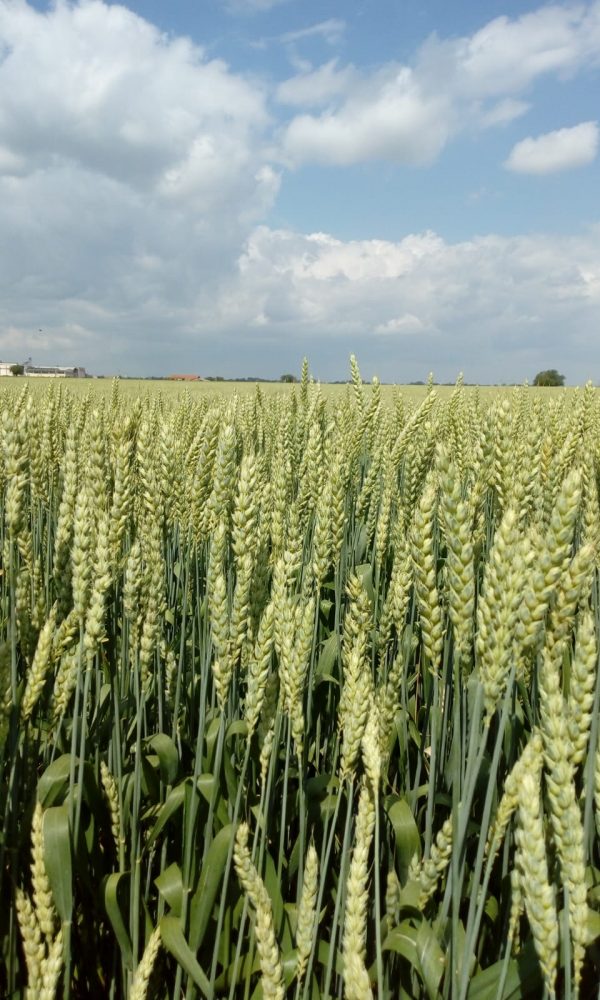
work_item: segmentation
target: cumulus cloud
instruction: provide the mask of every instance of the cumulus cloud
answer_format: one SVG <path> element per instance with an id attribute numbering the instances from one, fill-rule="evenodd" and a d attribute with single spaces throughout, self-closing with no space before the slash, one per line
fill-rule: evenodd
<path id="1" fill-rule="evenodd" d="M 2 262 L 3 304 L 0 310 L 0 356 L 34 354 L 40 359 L 85 363 L 92 371 L 160 374 L 173 367 L 209 373 L 279 375 L 282 370 L 295 370 L 304 354 L 314 357 L 320 377 L 342 377 L 345 357 L 353 350 L 385 379 L 399 381 L 423 377 L 432 366 L 440 379 L 452 379 L 460 369 L 472 380 L 528 378 L 551 362 L 575 381 L 597 376 L 589 361 L 597 355 L 597 318 L 600 307 L 600 225 L 576 238 L 537 236 L 507 238 L 491 235 L 452 244 L 433 232 L 416 233 L 396 242 L 380 240 L 342 241 L 325 232 L 307 234 L 258 226 L 251 232 L 233 270 L 217 256 L 210 262 L 193 243 L 185 256 L 180 249 L 181 232 L 167 213 L 148 219 L 141 203 L 135 216 L 118 200 L 120 187 L 99 190 L 88 210 L 97 221 L 109 204 L 113 206 L 91 241 L 82 230 L 78 238 L 64 207 L 56 207 L 52 228 L 36 220 L 45 191 L 32 203 L 28 232 L 1 221 L 11 247 Z M 133 224 L 138 246 L 128 243 L 126 231 Z M 24 209 L 12 200 L 14 215 L 22 220 Z"/>
<path id="2" fill-rule="evenodd" d="M 284 150 L 293 163 L 314 162 L 336 165 L 346 165 L 370 159 L 386 159 L 412 165 L 429 163 L 438 155 L 451 134 L 456 111 L 444 91 L 426 93 L 410 67 L 386 67 L 371 77 L 350 85 L 351 92 L 337 108 L 324 111 L 321 115 L 303 114 L 294 117 L 285 131 Z"/>
<path id="3" fill-rule="evenodd" d="M 127 350 L 127 336 L 137 339 L 150 317 L 166 328 L 206 294 L 206 288 L 235 268 L 240 246 L 251 228 L 270 209 L 279 188 L 279 174 L 269 163 L 263 148 L 271 125 L 264 90 L 187 40 L 166 36 L 126 8 L 92 0 L 79 4 L 59 3 L 44 15 L 23 2 L 0 0 L 0 231 L 0 284 L 3 304 L 0 319 L 3 329 L 52 329 L 59 349 L 65 348 L 59 331 L 67 324 L 84 344 L 83 330 L 105 336 L 119 355 Z"/>
<path id="4" fill-rule="evenodd" d="M 61 3 L 45 16 L 25 4 L 2 1 L 0 7 L 0 115 L 3 145 L 14 158 L 27 160 L 29 170 L 52 169 L 58 161 L 79 163 L 85 168 L 150 191 L 157 188 L 169 174 L 172 194 L 178 170 L 188 196 L 190 171 L 195 172 L 202 195 L 206 197 L 216 156 L 225 169 L 233 162 L 248 167 L 254 138 L 268 123 L 264 94 L 228 68 L 221 60 L 207 60 L 201 50 L 186 39 L 170 39 L 129 10 L 94 0 L 73 6 Z"/>
<path id="5" fill-rule="evenodd" d="M 410 66 L 393 63 L 369 73 L 350 72 L 343 78 L 344 69 L 327 64 L 311 74 L 301 73 L 280 85 L 280 98 L 299 105 L 304 93 L 306 109 L 319 103 L 312 94 L 332 79 L 338 86 L 324 91 L 328 105 L 321 113 L 300 113 L 289 123 L 282 139 L 285 153 L 292 163 L 348 164 L 374 159 L 385 159 L 404 164 L 428 163 L 436 157 L 450 138 L 466 127 L 486 127 L 505 124 L 526 113 L 529 104 L 518 97 L 540 78 L 551 74 L 564 78 L 600 61 L 600 1 L 585 5 L 550 5 L 513 19 L 498 17 L 470 36 L 446 40 L 434 35 L 424 43 Z"/>
<path id="6" fill-rule="evenodd" d="M 511 171 L 538 175 L 558 172 L 588 165 L 597 157 L 600 135 L 597 123 L 593 121 L 587 121 L 572 127 L 559 129 L 536 137 L 528 137 L 516 144 L 511 151 L 504 165 Z"/>
<path id="7" fill-rule="evenodd" d="M 239 273 L 233 289 L 215 310 L 224 329 L 237 329 L 252 321 L 281 353 L 297 344 L 310 353 L 311 344 L 330 343 L 338 366 L 324 374 L 340 375 L 340 354 L 355 350 L 371 358 L 384 378 L 420 378 L 434 362 L 439 377 L 451 378 L 463 367 L 469 379 L 531 378 L 551 353 L 574 380 L 596 376 L 588 365 L 595 348 L 600 297 L 600 229 L 598 225 L 582 237 L 565 238 L 538 236 L 507 238 L 491 235 L 451 244 L 432 232 L 410 235 L 395 243 L 378 240 L 341 241 L 325 233 L 304 235 L 291 231 L 257 227 L 239 261 Z"/>
<path id="8" fill-rule="evenodd" d="M 432 57 L 436 60 L 442 52 L 446 51 L 454 68 L 457 88 L 465 93 L 479 97 L 518 92 L 541 76 L 551 73 L 567 75 L 575 73 L 584 64 L 597 62 L 600 51 L 600 4 L 595 2 L 590 4 L 547 5 L 512 20 L 505 16 L 496 18 L 469 37 L 439 45 L 434 42 L 423 54 L 423 61 Z"/>

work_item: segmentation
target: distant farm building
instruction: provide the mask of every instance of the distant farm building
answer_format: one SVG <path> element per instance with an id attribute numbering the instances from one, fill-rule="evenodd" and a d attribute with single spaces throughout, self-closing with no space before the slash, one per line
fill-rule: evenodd
<path id="1" fill-rule="evenodd" d="M 77 366 L 75 367 L 49 366 L 40 366 L 28 364 L 25 368 L 25 375 L 31 377 L 51 377 L 74 378 L 86 378 L 87 374 L 85 368 Z"/>
<path id="2" fill-rule="evenodd" d="M 22 369 L 24 375 L 30 377 L 49 377 L 72 378 L 88 378 L 85 368 L 78 366 L 67 367 L 61 366 L 43 366 L 33 365 L 28 361 L 23 364 L 15 362 L 6 362 L 0 361 L 0 376 L 12 376 L 14 367 Z"/>
<path id="3" fill-rule="evenodd" d="M 185 382 L 194 381 L 199 381 L 201 376 L 194 374 L 172 374 L 166 377 L 168 380 L 181 381 L 187 381 Z"/>

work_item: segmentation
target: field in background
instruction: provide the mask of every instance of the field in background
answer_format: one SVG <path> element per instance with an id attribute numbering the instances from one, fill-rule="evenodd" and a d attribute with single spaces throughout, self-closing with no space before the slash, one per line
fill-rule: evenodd
<path id="1" fill-rule="evenodd" d="M 122 397 L 132 399 L 161 394 L 168 398 L 176 397 L 187 391 L 193 399 L 199 398 L 218 399 L 238 395 L 242 397 L 256 392 L 257 386 L 266 398 L 274 396 L 286 396 L 298 391 L 299 383 L 289 384 L 278 382 L 218 382 L 202 381 L 189 383 L 165 380 L 118 379 Z M 0 393 L 4 388 L 21 389 L 26 382 L 31 393 L 44 393 L 52 380 L 77 395 L 110 396 L 113 379 L 52 379 L 17 377 L 0 377 Z M 421 402 L 427 394 L 427 386 L 403 385 L 381 385 L 381 399 L 386 403 L 394 400 L 399 392 L 409 401 Z M 521 386 L 464 386 L 465 393 L 477 392 L 484 401 L 500 394 L 509 394 Z M 351 383 L 343 384 L 323 383 L 321 387 L 322 395 L 328 400 L 341 402 L 351 389 Z M 529 386 L 528 391 L 532 396 L 539 395 L 542 399 L 559 398 L 577 391 L 575 387 L 553 388 L 540 388 Z M 441 401 L 451 396 L 454 386 L 436 386 L 435 390 Z"/>
<path id="2" fill-rule="evenodd" d="M 0 995 L 9 997 L 152 998 L 459 1000 L 595 996 L 600 975 L 600 787 L 599 702 L 600 408 L 595 390 L 486 389 L 364 386 L 354 361 L 350 387 L 277 384 L 181 383 L 1 379 L 2 449 L 0 467 Z"/>

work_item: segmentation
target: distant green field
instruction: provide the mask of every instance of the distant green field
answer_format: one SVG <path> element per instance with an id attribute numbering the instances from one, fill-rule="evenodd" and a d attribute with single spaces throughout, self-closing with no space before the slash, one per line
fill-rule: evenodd
<path id="1" fill-rule="evenodd" d="M 298 385 L 275 382 L 251 382 L 241 381 L 221 382 L 201 381 L 192 383 L 164 380 L 124 379 L 120 381 L 121 394 L 129 398 L 136 397 L 143 398 L 158 393 L 173 396 L 189 393 L 192 398 L 198 395 L 214 398 L 236 395 L 245 396 L 256 391 L 257 385 L 265 396 L 288 395 L 298 389 Z M 94 395 L 106 395 L 110 393 L 112 379 L 65 379 L 13 377 L 0 377 L 0 389 L 7 387 L 20 391 L 25 383 L 32 393 L 45 392 L 50 385 L 59 385 L 78 396 L 90 393 Z M 382 399 L 390 402 L 400 391 L 406 399 L 420 402 L 427 393 L 427 385 L 386 384 L 382 386 Z M 513 392 L 513 386 L 495 386 L 485 385 L 480 387 L 464 386 L 467 393 L 478 391 L 483 400 L 499 393 L 506 394 Z M 334 400 L 341 400 L 345 392 L 350 390 L 351 386 L 349 382 L 345 384 L 321 383 L 321 389 L 325 397 Z M 576 392 L 575 387 L 557 388 L 531 388 L 531 392 L 537 394 L 546 399 Z M 441 400 L 449 398 L 454 387 L 450 385 L 434 385 L 436 392 Z"/>

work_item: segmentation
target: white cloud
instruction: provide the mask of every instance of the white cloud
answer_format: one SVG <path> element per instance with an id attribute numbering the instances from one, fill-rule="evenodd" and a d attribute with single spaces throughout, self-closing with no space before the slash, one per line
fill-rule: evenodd
<path id="1" fill-rule="evenodd" d="M 264 51 L 269 45 L 284 46 L 291 66 L 300 74 L 309 74 L 313 69 L 313 64 L 299 53 L 299 48 L 303 51 L 307 47 L 300 43 L 310 42 L 315 40 L 324 42 L 330 46 L 337 46 L 341 41 L 346 29 L 346 22 L 338 18 L 330 18 L 302 28 L 288 31 L 281 34 L 262 37 L 251 42 L 251 47 Z"/>
<path id="2" fill-rule="evenodd" d="M 596 158 L 600 139 L 600 133 L 596 122 L 588 121 L 573 127 L 560 129 L 535 137 L 528 137 L 516 144 L 511 151 L 505 165 L 508 169 L 516 172 L 534 174 L 538 175 L 558 172 L 588 165 Z"/>
<path id="3" fill-rule="evenodd" d="M 284 151 L 293 163 L 314 162 L 339 165 L 346 165 L 370 159 L 387 159 L 411 165 L 429 163 L 438 155 L 452 132 L 454 111 L 444 92 L 425 93 L 410 67 L 387 67 L 368 79 L 350 85 L 351 93 L 336 110 L 329 109 L 318 116 L 306 114 L 296 116 L 285 130 Z"/>
<path id="4" fill-rule="evenodd" d="M 527 102 L 510 98 L 506 98 L 499 101 L 488 109 L 482 112 L 480 118 L 480 123 L 482 127 L 492 127 L 498 125 L 505 125 L 525 115 L 530 109 L 531 105 Z"/>
<path id="5" fill-rule="evenodd" d="M 280 99 L 306 109 L 327 103 L 321 114 L 300 113 L 288 124 L 283 137 L 283 151 L 292 163 L 348 164 L 374 159 L 384 159 L 404 164 L 430 163 L 453 136 L 466 127 L 482 128 L 506 124 L 524 114 L 530 105 L 519 96 L 541 77 L 551 74 L 563 78 L 600 63 L 600 0 L 590 4 L 545 6 L 513 20 L 500 16 L 469 37 L 445 40 L 433 35 L 420 49 L 412 65 L 393 63 L 369 73 L 349 72 L 344 76 L 344 68 L 328 63 L 313 72 L 301 74 L 283 83 L 279 89 Z"/>
<path id="6" fill-rule="evenodd" d="M 70 162 L 148 191 L 158 190 L 168 177 L 172 194 L 175 174 L 185 178 L 185 189 L 188 194 L 190 174 L 196 172 L 198 192 L 205 198 L 216 190 L 209 177 L 217 159 L 229 176 L 235 163 L 239 172 L 247 170 L 255 153 L 256 139 L 268 124 L 264 94 L 218 60 L 206 60 L 201 50 L 185 39 L 170 39 L 124 7 L 110 6 L 96 0 L 73 6 L 61 3 L 44 17 L 22 2 L 16 5 L 2 0 L 0 7 L 0 41 L 5 50 L 0 66 L 0 118 L 4 145 L 15 159 L 26 158 L 30 170 L 52 170 L 58 162 Z"/>
<path id="7" fill-rule="evenodd" d="M 347 90 L 356 74 L 354 67 L 348 66 L 338 70 L 338 59 L 333 59 L 314 70 L 310 69 L 286 80 L 277 87 L 276 96 L 279 102 L 287 105 L 304 107 L 321 106 L 328 103 L 331 99 L 344 94 Z"/>
<path id="8" fill-rule="evenodd" d="M 64 330 L 89 331 L 89 340 L 75 332 L 68 335 L 101 366 L 111 365 L 111 358 L 135 352 L 145 330 L 187 326 L 189 310 L 234 269 L 240 247 L 252 226 L 269 210 L 278 191 L 280 176 L 269 163 L 264 148 L 271 127 L 263 88 L 233 71 L 221 60 L 210 59 L 188 40 L 166 36 L 127 9 L 93 0 L 79 4 L 59 3 L 44 15 L 24 3 L 0 0 L 0 232 L 0 330 L 22 330 L 23 354 L 47 350 L 32 334 L 41 325 L 61 353 L 65 350 Z"/>
<path id="9" fill-rule="evenodd" d="M 318 373 L 323 377 L 344 375 L 344 358 L 353 350 L 386 379 L 422 378 L 433 367 L 439 378 L 450 379 L 463 369 L 468 379 L 522 379 L 551 364 L 578 380 L 598 377 L 597 319 L 600 308 L 600 224 L 581 237 L 484 237 L 451 244 L 432 232 L 410 234 L 400 241 L 370 240 L 342 241 L 326 233 L 304 234 L 260 226 L 251 233 L 234 269 L 230 267 L 230 244 L 215 243 L 212 257 L 207 251 L 204 235 L 164 204 L 160 212 L 147 213 L 144 199 L 133 205 L 123 186 L 107 179 L 92 187 L 71 168 L 48 205 L 49 188 L 40 176 L 35 185 L 16 178 L 0 200 L 0 223 L 4 237 L 0 254 L 0 356 L 83 363 L 94 372 L 162 373 L 171 368 L 212 373 L 277 375 L 296 366 L 303 355 L 323 360 Z"/>
<path id="10" fill-rule="evenodd" d="M 280 36 L 279 40 L 285 43 L 292 43 L 304 40 L 308 38 L 321 38 L 331 45 L 338 44 L 344 34 L 346 28 L 346 24 L 344 20 L 337 18 L 330 18 L 304 28 L 290 31 Z"/>
<path id="11" fill-rule="evenodd" d="M 244 218 L 260 216 L 277 192 L 278 177 L 265 161 L 263 143 L 270 124 L 264 92 L 255 84 L 232 72 L 223 61 L 205 58 L 203 51 L 185 39 L 168 37 L 124 7 L 111 6 L 96 0 L 75 5 L 59 4 L 44 16 L 24 3 L 0 2 L 0 119 L 2 126 L 0 177 L 21 179 L 35 189 L 46 186 L 49 197 L 72 203 L 74 191 L 59 188 L 65 177 L 75 175 L 75 191 L 85 202 L 95 200 L 94 186 L 101 192 L 109 180 L 125 188 L 121 196 L 136 210 L 141 200 L 146 199 L 146 211 L 158 213 L 167 207 L 184 213 L 185 224 L 226 236 Z"/>
<path id="12" fill-rule="evenodd" d="M 584 63 L 597 62 L 600 51 L 600 4 L 594 2 L 590 4 L 550 4 L 511 20 L 505 16 L 494 19 L 470 37 L 443 44 L 441 50 L 446 49 L 455 68 L 457 85 L 464 93 L 484 97 L 518 92 L 539 77 L 549 73 L 574 74 Z M 435 59 L 441 55 L 440 48 L 434 43 L 429 54 Z"/>
<path id="13" fill-rule="evenodd" d="M 262 337 L 271 336 L 273 350 L 297 344 L 299 351 L 323 350 L 323 344 L 332 343 L 332 356 L 353 348 L 380 363 L 379 374 L 396 379 L 422 377 L 433 364 L 441 378 L 451 378 L 462 368 L 470 379 L 531 378 L 550 356 L 574 379 L 597 377 L 590 360 L 597 359 L 597 317 L 600 306 L 600 225 L 583 236 L 567 238 L 536 236 L 508 238 L 491 235 L 452 244 L 433 233 L 413 234 L 396 243 L 378 240 L 340 241 L 325 233 L 305 234 L 257 227 L 240 259 L 238 278 L 216 308 L 223 329 L 242 329 L 250 322 L 260 323 Z"/>

